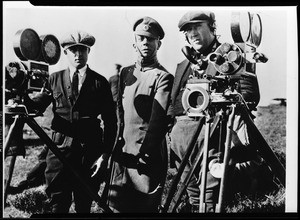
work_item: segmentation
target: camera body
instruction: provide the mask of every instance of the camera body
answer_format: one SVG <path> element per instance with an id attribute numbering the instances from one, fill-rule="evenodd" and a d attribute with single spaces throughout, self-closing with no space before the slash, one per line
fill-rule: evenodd
<path id="1" fill-rule="evenodd" d="M 59 61 L 61 50 L 58 39 L 53 35 L 43 35 L 39 36 L 34 30 L 29 28 L 27 29 L 22 29 L 17 31 L 14 37 L 13 48 L 15 53 L 20 60 L 21 61 L 12 61 L 7 64 L 5 68 L 5 114 L 9 114 L 16 115 L 25 113 L 29 114 L 27 108 L 24 104 L 25 99 L 29 93 L 44 91 L 49 75 L 49 66 L 55 64 Z M 36 113 L 29 113 L 34 115 Z"/>
<path id="2" fill-rule="evenodd" d="M 260 62 L 264 63 L 268 59 L 261 53 L 256 52 L 256 48 L 259 46 L 261 39 L 261 21 L 259 15 L 255 14 L 234 12 L 232 16 L 231 31 L 234 43 L 223 43 L 213 52 L 207 56 L 197 60 L 193 50 L 189 47 L 182 48 L 182 51 L 191 64 L 192 72 L 187 82 L 182 98 L 182 104 L 187 116 L 194 117 L 204 116 L 204 112 L 208 107 L 212 107 L 224 105 L 227 105 L 244 100 L 242 96 L 239 92 L 239 80 L 249 77 L 256 77 L 256 63 Z M 248 33 L 244 33 L 245 26 L 249 26 Z M 249 24 L 241 22 L 247 20 L 248 18 Z"/>
<path id="3" fill-rule="evenodd" d="M 24 94 L 41 91 L 45 86 L 45 84 L 49 76 L 49 66 L 57 63 L 60 57 L 61 51 L 58 39 L 53 35 L 43 35 L 39 36 L 34 30 L 29 28 L 27 29 L 22 29 L 17 31 L 14 37 L 13 47 L 15 53 L 20 60 L 21 61 L 15 61 L 9 62 L 5 69 L 5 87 L 6 101 L 13 99 L 17 102 L 22 102 L 22 97 Z"/>

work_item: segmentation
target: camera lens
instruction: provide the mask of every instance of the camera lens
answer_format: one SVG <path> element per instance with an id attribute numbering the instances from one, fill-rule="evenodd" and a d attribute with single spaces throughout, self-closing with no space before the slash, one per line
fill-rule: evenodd
<path id="1" fill-rule="evenodd" d="M 201 92 L 197 91 L 196 91 L 192 93 L 191 93 L 188 98 L 188 101 L 189 105 L 193 108 L 198 108 L 203 105 L 204 99 L 203 94 Z"/>

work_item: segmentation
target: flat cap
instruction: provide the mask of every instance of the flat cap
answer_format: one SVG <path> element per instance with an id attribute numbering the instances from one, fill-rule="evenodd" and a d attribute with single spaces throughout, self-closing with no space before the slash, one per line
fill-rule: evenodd
<path id="1" fill-rule="evenodd" d="M 141 35 L 153 38 L 159 39 L 163 39 L 165 34 L 160 24 L 154 19 L 146 16 L 139 19 L 135 22 L 133 26 L 133 30 L 137 35 Z"/>
<path id="2" fill-rule="evenodd" d="M 61 41 L 61 46 L 65 49 L 77 45 L 81 45 L 89 48 L 94 45 L 95 41 L 95 38 L 91 35 L 83 31 L 75 30 L 76 31 L 69 32 Z"/>
<path id="3" fill-rule="evenodd" d="M 179 31 L 183 31 L 187 24 L 194 23 L 204 22 L 207 21 L 212 23 L 215 22 L 215 15 L 213 12 L 207 11 L 190 11 L 183 15 L 183 16 L 180 20 L 178 24 Z"/>

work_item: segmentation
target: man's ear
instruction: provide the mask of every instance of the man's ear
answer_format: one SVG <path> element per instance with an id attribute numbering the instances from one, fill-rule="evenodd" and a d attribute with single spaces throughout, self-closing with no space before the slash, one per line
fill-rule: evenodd
<path id="1" fill-rule="evenodd" d="M 158 42 L 158 43 L 157 49 L 158 51 L 161 46 L 162 43 L 159 39 Z"/>
<path id="2" fill-rule="evenodd" d="M 138 52 L 137 47 L 135 43 L 133 44 L 132 45 L 136 52 L 137 50 Z"/>
<path id="3" fill-rule="evenodd" d="M 91 49 L 89 47 L 88 50 L 88 54 L 89 54 Z"/>

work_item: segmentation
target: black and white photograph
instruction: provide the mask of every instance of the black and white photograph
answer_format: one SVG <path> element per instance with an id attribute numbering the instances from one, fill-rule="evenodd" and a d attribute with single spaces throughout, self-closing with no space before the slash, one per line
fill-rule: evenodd
<path id="1" fill-rule="evenodd" d="M 157 217 L 170 216 L 198 217 L 233 214 L 273 216 L 298 212 L 298 61 L 297 6 L 238 6 L 234 7 L 196 6 L 35 6 L 25 1 L 3 1 L 2 100 L 1 114 L 2 192 L 2 218 L 9 218 L 100 218 L 104 216 L 120 217 L 124 214 L 152 215 Z"/>

